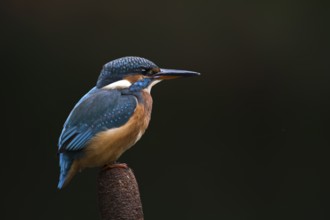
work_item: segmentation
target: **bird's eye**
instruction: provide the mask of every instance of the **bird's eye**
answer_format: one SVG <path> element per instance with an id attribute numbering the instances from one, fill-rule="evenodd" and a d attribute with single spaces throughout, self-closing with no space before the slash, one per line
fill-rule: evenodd
<path id="1" fill-rule="evenodd" d="M 154 73 L 152 69 L 144 68 L 140 68 L 139 71 L 140 72 L 144 75 L 152 75 Z"/>
<path id="2" fill-rule="evenodd" d="M 147 76 L 148 75 L 153 75 L 154 73 L 152 69 L 150 69 L 145 72 Z"/>

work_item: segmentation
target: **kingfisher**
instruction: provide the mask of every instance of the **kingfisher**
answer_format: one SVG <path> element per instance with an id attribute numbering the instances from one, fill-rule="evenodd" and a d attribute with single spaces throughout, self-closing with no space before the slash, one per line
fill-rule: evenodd
<path id="1" fill-rule="evenodd" d="M 58 149 L 60 172 L 58 187 L 60 189 L 67 185 L 77 172 L 85 168 L 96 167 L 114 168 L 115 167 L 125 167 L 125 164 L 116 163 L 117 159 L 127 150 L 135 144 L 145 132 L 148 126 L 150 120 L 152 108 L 152 98 L 150 94 L 151 88 L 156 84 L 164 80 L 186 77 L 198 76 L 200 73 L 186 70 L 166 69 L 160 68 L 154 63 L 144 58 L 130 56 L 132 57 L 123 57 L 109 62 L 104 65 L 99 76 L 95 86 L 86 94 L 82 97 L 74 107 L 64 124 L 58 143 Z"/>

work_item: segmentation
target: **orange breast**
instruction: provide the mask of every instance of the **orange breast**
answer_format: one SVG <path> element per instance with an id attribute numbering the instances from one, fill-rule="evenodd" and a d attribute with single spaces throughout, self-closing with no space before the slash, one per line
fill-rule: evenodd
<path id="1" fill-rule="evenodd" d="M 109 130 L 101 132 L 94 137 L 86 148 L 84 157 L 76 161 L 79 168 L 102 166 L 109 163 L 116 161 L 123 153 L 137 142 L 141 137 L 144 133 L 149 124 L 152 106 L 152 99 L 149 93 L 143 92 L 144 103 L 138 103 L 138 104 L 133 115 L 125 125 L 118 128 L 109 129 Z"/>

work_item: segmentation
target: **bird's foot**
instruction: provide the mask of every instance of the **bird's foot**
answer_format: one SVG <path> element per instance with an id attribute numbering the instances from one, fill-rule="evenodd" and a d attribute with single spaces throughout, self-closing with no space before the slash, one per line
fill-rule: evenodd
<path id="1" fill-rule="evenodd" d="M 106 170 L 115 168 L 119 168 L 128 169 L 128 165 L 125 163 L 114 163 L 110 164 L 107 164 L 103 166 L 103 170 Z"/>

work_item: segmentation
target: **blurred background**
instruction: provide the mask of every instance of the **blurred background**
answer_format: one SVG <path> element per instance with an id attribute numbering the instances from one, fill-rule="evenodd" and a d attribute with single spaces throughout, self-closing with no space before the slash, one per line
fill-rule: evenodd
<path id="1" fill-rule="evenodd" d="M 323 180 L 328 175 L 329 119 L 329 5 L 322 5 L 317 1 L 267 1 L 260 3 L 243 1 L 189 0 L 148 1 L 62 0 L 52 1 L 30 0 L 1 1 L 1 100 L 2 120 L 1 198 L 4 202 L 1 208 L 1 219 L 99 219 L 96 192 L 96 177 L 99 169 L 90 169 L 78 174 L 65 190 L 57 191 L 58 172 L 57 143 L 64 121 L 75 104 L 95 83 L 102 66 L 108 61 L 124 56 L 140 56 L 150 59 L 161 67 L 193 70 L 202 73 L 201 77 L 163 82 L 153 88 L 154 107 L 150 126 L 143 138 L 120 158 L 120 162 L 126 162 L 134 171 L 139 184 L 146 219 L 227 219 L 325 219 L 325 191 L 329 191 Z"/>

